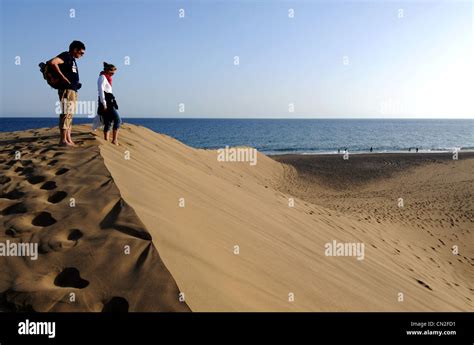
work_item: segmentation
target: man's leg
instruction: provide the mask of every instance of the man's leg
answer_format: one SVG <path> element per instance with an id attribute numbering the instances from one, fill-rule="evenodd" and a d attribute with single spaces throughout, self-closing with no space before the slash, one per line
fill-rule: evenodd
<path id="1" fill-rule="evenodd" d="M 60 131 L 60 138 L 59 145 L 66 145 L 68 144 L 67 139 L 67 130 L 61 128 Z"/>
<path id="2" fill-rule="evenodd" d="M 75 146 L 75 143 L 73 142 L 71 134 L 72 130 L 72 123 L 66 131 L 67 142 L 72 146 Z"/>
<path id="3" fill-rule="evenodd" d="M 67 140 L 67 144 L 71 146 L 75 146 L 75 144 L 72 140 L 71 135 L 71 128 L 67 128 L 69 129 L 66 131 Z"/>
<path id="4" fill-rule="evenodd" d="M 75 146 L 75 144 L 73 141 L 71 136 L 72 132 L 72 121 L 73 115 L 75 112 L 75 108 L 77 100 L 77 92 L 72 90 L 67 90 L 68 109 L 67 114 L 66 122 L 67 126 L 66 135 L 66 140 L 69 145 Z"/>
<path id="5" fill-rule="evenodd" d="M 59 144 L 60 145 L 74 146 L 74 143 L 70 142 L 69 139 L 70 133 L 69 135 L 70 128 L 68 124 L 68 115 L 66 114 L 61 114 L 60 121 L 60 134 L 61 136 Z"/>
<path id="6" fill-rule="evenodd" d="M 59 116 L 59 124 L 60 136 L 59 145 L 68 145 L 67 134 L 67 129 L 65 121 L 66 120 L 67 106 L 65 102 L 67 102 L 66 95 L 66 91 L 68 90 L 58 90 L 58 92 L 60 103 L 61 113 Z"/>

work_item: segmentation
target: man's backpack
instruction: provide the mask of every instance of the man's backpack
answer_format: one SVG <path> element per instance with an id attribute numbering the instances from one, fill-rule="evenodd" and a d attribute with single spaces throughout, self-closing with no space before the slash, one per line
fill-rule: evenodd
<path id="1" fill-rule="evenodd" d="M 55 89 L 59 89 L 62 83 L 61 79 L 57 73 L 52 67 L 49 63 L 45 63 L 41 62 L 39 65 L 41 73 L 48 84 L 50 86 Z"/>

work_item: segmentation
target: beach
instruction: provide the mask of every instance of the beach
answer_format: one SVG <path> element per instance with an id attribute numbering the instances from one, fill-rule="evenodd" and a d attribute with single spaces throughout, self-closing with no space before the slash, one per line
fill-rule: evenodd
<path id="1" fill-rule="evenodd" d="M 284 189 L 308 201 L 355 216 L 359 220 L 365 220 L 370 222 L 395 221 L 411 227 L 428 230 L 434 228 L 469 233 L 474 217 L 473 180 L 474 152 L 459 152 L 457 160 L 453 159 L 453 152 L 442 153 L 396 153 L 374 154 L 350 154 L 347 160 L 343 160 L 343 155 L 289 155 L 271 156 L 278 161 L 290 165 L 294 170 L 287 177 Z M 398 206 L 399 197 L 403 199 L 403 207 Z"/>
<path id="2" fill-rule="evenodd" d="M 453 161 L 451 153 L 356 154 L 346 160 L 340 155 L 292 155 L 268 156 L 258 152 L 255 162 L 218 161 L 218 150 L 195 149 L 175 139 L 140 126 L 125 124 L 121 130 L 121 146 L 116 146 L 106 142 L 86 125 L 74 126 L 74 135 L 79 146 L 75 148 L 59 148 L 56 128 L 0 133 L 1 151 L 0 242 L 38 243 L 38 260 L 19 256 L 0 256 L 0 310 L 72 311 L 468 311 L 473 309 L 473 227 L 474 154 L 463 152 Z"/>

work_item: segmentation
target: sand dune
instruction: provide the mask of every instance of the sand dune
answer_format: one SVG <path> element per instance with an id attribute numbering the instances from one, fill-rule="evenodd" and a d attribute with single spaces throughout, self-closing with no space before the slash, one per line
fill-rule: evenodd
<path id="1" fill-rule="evenodd" d="M 450 250 L 453 241 L 448 241 L 440 248 L 438 239 L 424 232 L 417 232 L 402 223 L 386 223 L 362 222 L 352 215 L 334 211 L 323 205 L 297 199 L 294 207 L 289 207 L 288 199 L 296 195 L 282 192 L 288 181 L 289 168 L 262 154 L 258 154 L 258 164 L 252 167 L 249 163 L 217 162 L 216 151 L 196 150 L 166 136 L 157 134 L 145 128 L 127 127 L 122 133 L 124 147 L 118 148 L 108 145 L 100 146 L 106 165 L 111 172 L 123 196 L 133 207 L 152 235 L 159 240 L 155 244 L 166 265 L 172 273 L 192 310 L 200 311 L 255 310 L 284 311 L 288 310 L 315 311 L 372 310 L 472 310 L 472 283 L 471 268 L 472 247 L 468 241 L 470 233 L 466 230 L 465 236 L 456 242 L 460 248 L 461 256 L 453 256 Z M 359 261 L 352 257 L 328 257 L 324 255 L 324 245 L 334 240 L 349 242 L 364 242 L 366 246 L 365 260 Z M 130 151 L 131 159 L 127 163 L 123 159 L 124 148 Z M 404 302 L 398 302 L 398 292 L 404 293 Z M 184 198 L 186 207 L 179 207 L 179 198 Z M 294 301 L 289 301 L 289 293 L 294 293 Z M 240 253 L 234 254 L 236 244 Z"/>
<path id="2" fill-rule="evenodd" d="M 2 172 L 0 201 L 1 221 L 0 241 L 39 243 L 39 256 L 37 260 L 23 257 L 0 256 L 0 308 L 5 310 L 66 311 L 181 311 L 188 310 L 187 304 L 178 302 L 178 290 L 175 282 L 161 260 L 153 245 L 150 235 L 134 211 L 121 196 L 110 173 L 105 167 L 99 150 L 98 141 L 89 132 L 87 127 L 81 127 L 77 137 L 80 148 L 57 148 L 57 130 L 35 130 L 0 134 L 2 149 L 0 155 L 0 168 Z M 15 151 L 22 153 L 20 159 L 15 159 Z M 129 255 L 126 246 L 130 247 Z"/>
<path id="3" fill-rule="evenodd" d="M 473 277 L 472 262 L 473 255 L 469 195 L 455 194 L 450 188 L 459 181 L 464 188 L 472 186 L 472 159 L 461 162 L 465 168 L 459 170 L 447 165 L 435 176 L 425 174 L 434 169 L 424 164 L 352 187 L 346 194 L 317 177 L 310 181 L 301 171 L 259 153 L 257 165 L 253 166 L 246 162 L 219 162 L 216 151 L 193 149 L 167 136 L 155 133 L 143 127 L 125 125 L 121 133 L 121 145 L 117 147 L 91 135 L 85 126 L 78 127 L 83 146 L 73 149 L 57 149 L 51 143 L 55 129 L 1 134 L 2 194 L 0 205 L 2 210 L 0 242 L 6 239 L 39 241 L 43 250 L 36 262 L 14 257 L 1 258 L 0 292 L 3 291 L 4 307 L 31 308 L 38 310 L 101 310 L 110 306 L 120 309 L 127 302 L 130 310 L 184 310 L 203 311 L 447 311 L 472 310 Z M 365 249 L 364 260 L 353 257 L 329 257 L 325 255 L 325 245 L 334 241 L 364 243 Z M 451 195 L 445 200 L 459 200 L 447 212 L 458 221 L 437 223 L 437 216 L 443 204 L 432 213 L 430 193 Z M 400 184 L 420 202 L 417 208 L 391 209 L 389 201 Z M 19 161 L 13 161 L 11 155 L 17 145 L 26 155 Z M 79 302 L 72 305 L 64 299 L 71 290 L 77 293 Z M 374 202 L 384 207 L 376 216 L 369 212 Z M 78 206 L 72 211 L 68 204 L 70 196 L 76 198 Z M 123 246 L 129 244 L 133 249 L 131 255 L 123 256 Z M 459 245 L 459 255 L 452 255 L 451 246 Z M 186 302 L 177 301 L 180 291 Z M 288 198 L 294 198 L 294 207 L 290 207 Z M 427 188 L 418 193 L 420 183 Z M 446 181 L 448 171 L 453 178 Z M 427 216 L 418 221 L 420 213 Z"/>

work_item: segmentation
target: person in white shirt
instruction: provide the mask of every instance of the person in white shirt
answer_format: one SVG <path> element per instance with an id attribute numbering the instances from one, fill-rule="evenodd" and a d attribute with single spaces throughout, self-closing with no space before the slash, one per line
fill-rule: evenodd
<path id="1" fill-rule="evenodd" d="M 118 106 L 112 91 L 112 77 L 115 73 L 117 69 L 114 65 L 104 62 L 104 69 L 100 74 L 98 80 L 98 94 L 99 100 L 98 113 L 102 118 L 104 125 L 104 139 L 108 141 L 110 128 L 112 127 L 113 131 L 112 136 L 112 143 L 118 146 L 118 134 L 121 122 L 121 119 L 117 111 Z"/>

